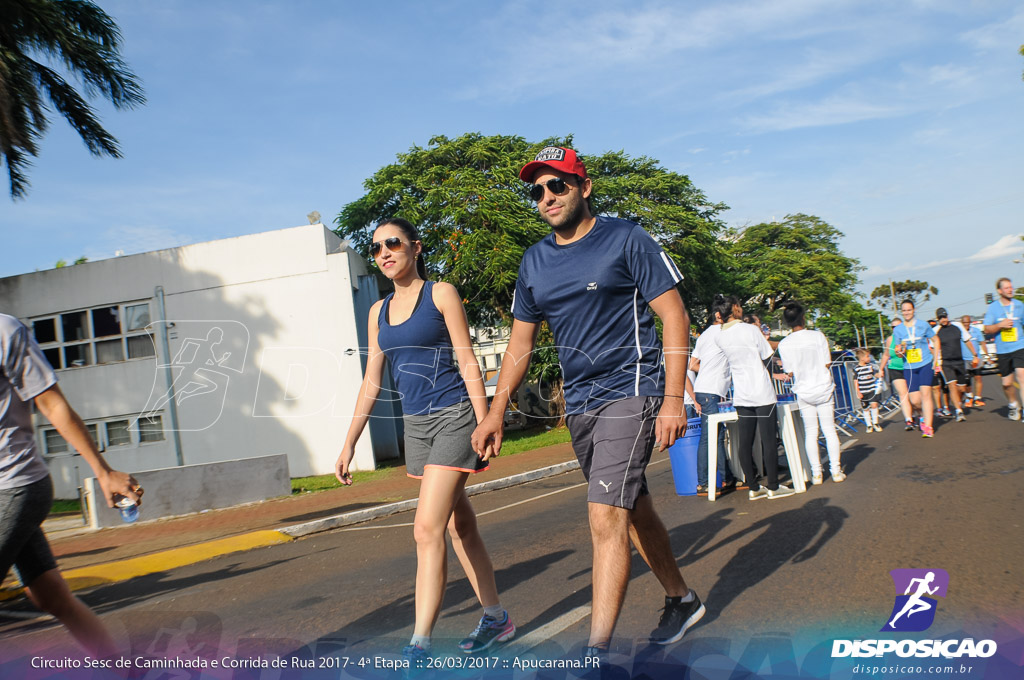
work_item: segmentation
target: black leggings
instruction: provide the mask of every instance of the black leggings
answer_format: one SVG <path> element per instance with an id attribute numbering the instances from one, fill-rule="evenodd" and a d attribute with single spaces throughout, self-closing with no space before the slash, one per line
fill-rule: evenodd
<path id="1" fill-rule="evenodd" d="M 739 433 L 738 454 L 745 478 L 751 490 L 756 490 L 761 486 L 756 482 L 753 447 L 755 430 L 759 429 L 764 464 L 767 480 L 766 487 L 771 490 L 778 490 L 778 461 L 776 404 L 755 407 L 735 406 L 738 417 L 738 427 Z"/>

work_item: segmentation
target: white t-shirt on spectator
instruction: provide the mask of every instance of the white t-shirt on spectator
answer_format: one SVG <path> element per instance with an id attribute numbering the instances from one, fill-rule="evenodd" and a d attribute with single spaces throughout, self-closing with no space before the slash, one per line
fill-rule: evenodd
<path id="1" fill-rule="evenodd" d="M 831 373 L 826 365 L 832 361 L 826 337 L 820 331 L 805 329 L 792 333 L 779 343 L 778 351 L 783 363 L 783 370 L 794 375 L 793 392 L 804 402 L 814 405 L 822 404 L 833 398 L 834 384 Z"/>
<path id="2" fill-rule="evenodd" d="M 731 380 L 728 360 L 716 341 L 722 329 L 721 323 L 709 327 L 698 337 L 692 355 L 700 361 L 700 366 L 694 386 L 694 393 L 701 393 L 714 394 L 724 398 L 728 392 Z"/>
<path id="3" fill-rule="evenodd" d="M 732 322 L 724 325 L 715 341 L 727 358 L 733 385 L 733 406 L 754 407 L 768 405 L 776 403 L 776 396 L 768 373 L 762 361 L 772 356 L 773 350 L 758 327 L 741 322 Z"/>

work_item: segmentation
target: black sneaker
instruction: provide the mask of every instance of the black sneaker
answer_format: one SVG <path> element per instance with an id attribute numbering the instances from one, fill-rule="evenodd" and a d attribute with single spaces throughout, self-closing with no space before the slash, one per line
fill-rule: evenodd
<path id="1" fill-rule="evenodd" d="M 676 642 L 682 638 L 686 631 L 701 619 L 704 615 L 706 610 L 698 595 L 694 592 L 694 599 L 689 602 L 672 603 L 672 598 L 667 597 L 658 626 L 651 634 L 650 641 L 655 644 L 667 645 Z"/>
<path id="2" fill-rule="evenodd" d="M 504 642 L 514 638 L 516 630 L 506 610 L 502 621 L 487 615 L 482 617 L 473 632 L 459 643 L 460 650 L 468 654 L 474 654 L 489 648 L 494 642 Z"/>

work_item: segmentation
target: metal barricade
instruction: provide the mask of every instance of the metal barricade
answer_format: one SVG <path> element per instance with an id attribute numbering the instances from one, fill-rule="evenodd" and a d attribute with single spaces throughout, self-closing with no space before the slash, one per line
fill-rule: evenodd
<path id="1" fill-rule="evenodd" d="M 844 360 L 840 359 L 833 362 L 830 368 L 835 386 L 834 398 L 835 410 L 835 421 L 838 429 L 849 436 L 856 432 L 856 423 L 859 419 L 859 400 L 855 397 L 853 368 L 856 364 L 856 360 Z"/>

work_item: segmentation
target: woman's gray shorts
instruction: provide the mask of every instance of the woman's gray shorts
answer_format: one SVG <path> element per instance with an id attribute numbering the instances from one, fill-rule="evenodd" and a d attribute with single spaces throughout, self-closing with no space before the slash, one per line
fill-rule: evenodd
<path id="1" fill-rule="evenodd" d="M 53 499 L 52 479 L 48 476 L 25 486 L 0 490 L 0 582 L 4 579 L 12 565 L 16 568 L 22 584 L 28 587 L 38 577 L 57 566 L 47 540 L 41 528 L 42 523 L 49 513 Z"/>
<path id="2" fill-rule="evenodd" d="M 477 422 L 471 402 L 466 401 L 438 410 L 426 415 L 404 415 L 405 435 L 405 456 L 408 477 L 422 478 L 426 466 L 433 466 L 473 473 L 488 469 L 489 463 L 481 460 L 473 450 L 470 439 Z"/>
<path id="3" fill-rule="evenodd" d="M 663 400 L 659 397 L 647 397 L 639 396 L 613 401 L 585 413 L 567 416 L 567 423 L 572 439 L 573 448 L 588 484 L 588 502 L 633 509 L 638 498 L 649 493 L 644 472 L 651 457 L 655 436 L 655 422 Z"/>

